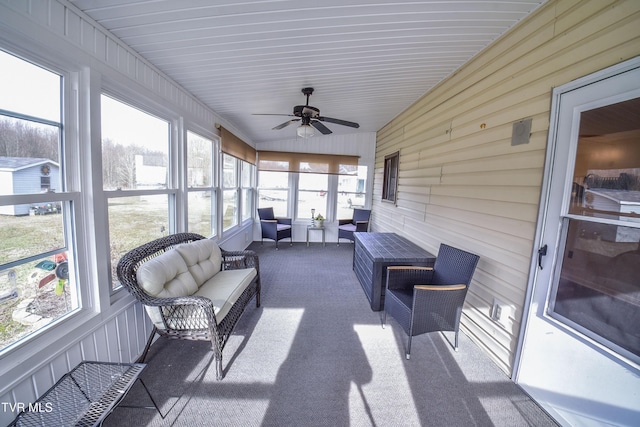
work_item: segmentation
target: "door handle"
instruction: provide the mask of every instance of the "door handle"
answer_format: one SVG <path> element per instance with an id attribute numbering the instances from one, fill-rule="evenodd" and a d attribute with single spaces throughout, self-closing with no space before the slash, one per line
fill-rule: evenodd
<path id="1" fill-rule="evenodd" d="M 542 264 L 542 257 L 547 255 L 547 250 L 548 248 L 546 244 L 545 245 L 538 249 L 538 265 L 541 270 L 543 269 Z"/>

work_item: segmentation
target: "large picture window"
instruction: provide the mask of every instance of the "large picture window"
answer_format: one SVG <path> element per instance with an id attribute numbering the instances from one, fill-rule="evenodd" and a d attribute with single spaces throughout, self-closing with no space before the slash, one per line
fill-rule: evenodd
<path id="1" fill-rule="evenodd" d="M 260 171 L 259 174 L 258 199 L 258 208 L 273 207 L 275 217 L 288 217 L 289 187 L 289 172 Z"/>
<path id="2" fill-rule="evenodd" d="M 48 328 L 53 322 L 69 314 L 80 307 L 74 255 L 73 210 L 74 193 L 67 190 L 64 170 L 74 170 L 73 165 L 67 165 L 62 155 L 63 127 L 61 117 L 63 77 L 57 74 L 4 52 L 0 52 L 0 162 L 0 354 L 32 334 Z"/>
<path id="3" fill-rule="evenodd" d="M 353 208 L 365 208 L 366 198 L 367 166 L 358 166 L 356 170 L 349 174 L 341 175 L 338 178 L 337 213 L 337 219 L 353 217 Z"/>
<path id="4" fill-rule="evenodd" d="M 216 185 L 214 181 L 214 145 L 212 140 L 200 136 L 192 132 L 187 132 L 187 175 L 188 197 L 188 231 L 208 237 L 216 235 Z"/>
<path id="5" fill-rule="evenodd" d="M 253 187 L 254 177 L 256 166 L 245 161 L 241 161 L 241 179 L 242 221 L 251 219 L 254 208 L 254 189 Z"/>
<path id="6" fill-rule="evenodd" d="M 273 207 L 276 216 L 285 217 L 295 217 L 298 221 L 311 220 L 312 210 L 315 216 L 321 215 L 330 221 L 353 216 L 353 207 L 363 207 L 367 204 L 366 191 L 367 166 L 359 166 L 359 158 L 355 156 L 308 153 L 268 151 L 258 151 L 259 184 L 258 190 L 259 200 L 259 207 Z"/>
<path id="7" fill-rule="evenodd" d="M 232 156 L 223 153 L 223 230 L 227 230 L 237 225 L 238 223 L 238 201 L 239 197 L 238 174 L 238 166 L 239 160 Z"/>
<path id="8" fill-rule="evenodd" d="M 328 179 L 329 175 L 325 174 L 303 173 L 299 175 L 296 219 L 310 219 L 313 211 L 315 216 L 321 215 L 327 219 L 327 205 Z"/>
<path id="9" fill-rule="evenodd" d="M 155 238 L 165 235 L 175 229 L 171 219 L 175 217 L 171 196 L 175 193 L 170 190 L 169 180 L 169 160 L 170 125 L 167 121 L 106 95 L 101 96 L 102 157 L 103 163 L 103 187 L 108 200 L 109 241 L 112 288 L 116 289 L 119 285 L 115 272 L 118 261 L 128 251 Z"/>

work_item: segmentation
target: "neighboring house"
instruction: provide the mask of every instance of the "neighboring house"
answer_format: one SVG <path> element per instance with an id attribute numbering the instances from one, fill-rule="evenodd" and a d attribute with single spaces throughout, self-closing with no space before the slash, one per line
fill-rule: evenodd
<path id="1" fill-rule="evenodd" d="M 42 158 L 14 157 L 0 157 L 0 195 L 23 194 L 31 194 L 51 191 L 54 192 L 58 190 L 60 185 L 59 174 L 59 164 L 48 159 Z M 30 214 L 30 205 L 26 204 L 20 205 L 0 206 L 0 214 L 17 216 Z"/>
<path id="2" fill-rule="evenodd" d="M 166 187 L 167 179 L 167 173 L 166 160 L 163 156 L 153 155 L 135 155 L 135 184 L 137 189 L 151 189 Z"/>

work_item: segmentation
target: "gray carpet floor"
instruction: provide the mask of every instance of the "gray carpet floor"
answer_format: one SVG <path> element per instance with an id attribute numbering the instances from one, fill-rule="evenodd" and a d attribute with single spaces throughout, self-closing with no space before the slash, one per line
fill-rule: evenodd
<path id="1" fill-rule="evenodd" d="M 159 339 L 151 346 L 142 378 L 165 418 L 152 409 L 118 407 L 106 421 L 105 426 L 469 426 L 552 426 L 557 425 L 471 341 L 461 332 L 459 352 L 454 352 L 446 337 L 439 333 L 426 334 L 413 338 L 411 361 L 404 358 L 406 335 L 392 318 L 383 330 L 380 313 L 371 310 L 366 297 L 352 270 L 352 243 L 312 245 L 279 243 L 280 250 L 276 251 L 272 241 L 263 244 L 253 243 L 250 248 L 259 253 L 262 282 L 262 306 L 256 309 L 254 302 L 246 309 L 224 351 L 225 379 L 216 382 L 210 347 L 206 342 L 179 341 Z M 137 382 L 122 405 L 146 405 L 151 403 L 142 386 Z"/>

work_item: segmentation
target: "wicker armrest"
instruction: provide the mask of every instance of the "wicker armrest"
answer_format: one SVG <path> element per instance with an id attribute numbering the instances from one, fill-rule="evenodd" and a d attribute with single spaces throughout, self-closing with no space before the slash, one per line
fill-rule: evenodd
<path id="1" fill-rule="evenodd" d="M 430 283 L 433 273 L 433 267 L 411 266 L 389 266 L 387 269 L 387 283 L 386 285 L 388 289 L 409 289 L 418 284 L 426 284 Z"/>
<path id="2" fill-rule="evenodd" d="M 338 221 L 338 225 L 352 224 L 352 219 L 339 219 Z"/>
<path id="3" fill-rule="evenodd" d="M 250 268 L 255 268 L 259 271 L 258 257 L 256 253 L 250 250 L 238 251 L 228 251 L 222 250 L 223 264 L 223 269 L 228 270 Z"/>
<path id="4" fill-rule="evenodd" d="M 196 305 L 201 306 L 206 310 L 209 306 L 213 311 L 213 305 L 211 300 L 205 297 L 201 296 L 191 295 L 192 296 L 187 296 L 164 298 L 160 298 L 148 296 L 143 303 L 144 305 L 153 306 L 166 306 L 189 305 Z"/>

